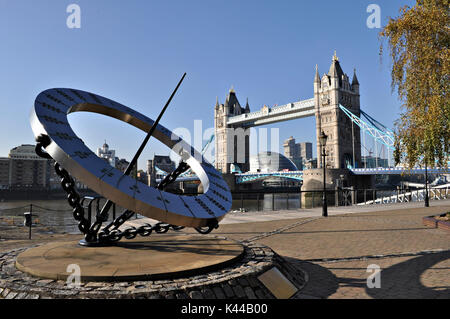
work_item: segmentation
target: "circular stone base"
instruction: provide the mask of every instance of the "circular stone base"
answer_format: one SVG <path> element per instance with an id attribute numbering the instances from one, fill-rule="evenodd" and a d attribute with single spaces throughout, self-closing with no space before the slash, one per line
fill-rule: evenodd
<path id="1" fill-rule="evenodd" d="M 57 242 L 26 250 L 17 257 L 16 266 L 19 270 L 38 277 L 57 280 L 65 280 L 72 275 L 76 266 L 80 271 L 80 282 L 105 281 L 127 281 L 165 279 L 198 274 L 205 271 L 220 268 L 240 257 L 244 250 L 243 246 L 233 241 L 216 238 L 188 235 L 143 237 L 121 242 L 109 247 L 81 247 L 78 242 Z"/>
<path id="2" fill-rule="evenodd" d="M 81 282 L 79 285 L 73 286 L 65 280 L 45 279 L 33 276 L 21 271 L 16 268 L 16 261 L 28 248 L 20 248 L 0 253 L 0 299 L 45 299 L 49 298 L 104 299 L 121 299 L 125 298 L 144 299 L 244 299 L 303 298 L 301 290 L 308 280 L 308 276 L 303 270 L 276 254 L 270 248 L 251 241 L 243 241 L 238 244 L 232 241 L 209 235 L 198 238 L 197 247 L 203 246 L 199 254 L 209 258 L 219 258 L 228 256 L 229 261 L 208 269 L 197 267 L 198 274 L 178 273 L 180 277 L 154 280 L 129 280 L 116 282 L 104 281 Z M 160 247 L 157 250 L 175 254 L 186 253 L 192 250 L 190 244 L 183 245 L 181 251 L 176 251 L 173 242 L 173 236 L 167 235 L 158 235 L 153 247 Z M 222 247 L 211 250 L 212 246 L 200 244 L 205 240 L 209 241 L 226 243 L 226 247 L 243 247 L 243 255 L 239 258 L 230 257 L 226 248 Z M 184 260 L 180 257 L 178 264 L 186 264 Z M 225 255 L 220 257 L 220 251 Z M 219 257 L 213 254 L 219 252 Z M 146 251 L 150 254 L 154 251 Z"/>

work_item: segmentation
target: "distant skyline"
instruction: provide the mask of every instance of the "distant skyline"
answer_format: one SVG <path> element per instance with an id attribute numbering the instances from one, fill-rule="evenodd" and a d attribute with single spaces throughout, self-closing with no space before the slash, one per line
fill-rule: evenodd
<path id="1" fill-rule="evenodd" d="M 222 104 L 232 85 L 242 106 L 248 100 L 252 111 L 259 110 L 264 104 L 270 107 L 313 97 L 313 82 L 316 63 L 321 74 L 328 72 L 335 49 L 345 73 L 352 77 L 355 67 L 361 87 L 361 108 L 385 125 L 392 127 L 400 112 L 400 102 L 391 91 L 390 60 L 386 51 L 381 59 L 379 55 L 379 29 L 371 29 L 365 24 L 369 15 L 367 8 L 374 1 L 234 1 L 161 1 L 49 0 L 31 1 L 19 0 L 0 0 L 0 37 L 2 44 L 0 55 L 0 156 L 6 156 L 13 147 L 23 144 L 35 144 L 28 118 L 36 96 L 45 89 L 56 87 L 69 87 L 88 91 L 113 99 L 155 119 L 183 73 L 188 75 L 160 123 L 172 130 L 183 126 L 193 132 L 194 120 L 202 120 L 204 130 L 213 126 L 214 105 L 217 97 Z M 126 124 L 100 115 L 79 113 L 68 116 L 75 133 L 95 152 L 106 140 L 118 157 L 130 160 L 146 134 Z M 309 141 L 315 144 L 315 125 L 313 117 L 265 126 L 269 130 L 275 127 L 279 128 L 279 152 L 283 154 L 283 141 L 292 136 L 299 142 Z M 381 10 L 381 26 L 385 25 L 390 17 L 397 17 L 401 6 L 414 5 L 415 1 L 392 1 L 375 1 Z M 169 149 L 153 139 L 146 148 L 139 161 L 139 169 L 145 169 L 147 160 L 155 154 L 168 155 Z M 81 29 L 67 28 L 67 6 L 74 3 L 81 7 Z"/>

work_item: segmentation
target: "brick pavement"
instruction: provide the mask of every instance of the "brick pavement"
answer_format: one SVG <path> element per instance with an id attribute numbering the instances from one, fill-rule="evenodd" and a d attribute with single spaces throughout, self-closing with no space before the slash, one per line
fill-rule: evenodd
<path id="1" fill-rule="evenodd" d="M 422 217 L 450 210 L 450 204 L 428 208 L 405 206 L 389 210 L 336 215 L 326 218 L 315 218 L 228 225 L 221 226 L 217 232 L 230 238 L 241 239 L 257 238 L 256 242 L 268 246 L 291 262 L 297 265 L 309 273 L 309 281 L 302 293 L 303 298 L 450 298 L 450 234 L 442 230 L 428 228 L 422 225 Z M 381 288 L 368 289 L 366 282 L 368 276 L 367 267 L 372 264 L 380 265 L 381 271 Z M 266 230 L 265 236 L 255 237 L 255 233 L 262 229 Z M 285 231 L 271 233 L 266 231 L 272 227 L 272 231 L 285 228 Z M 296 223 L 300 225 L 293 227 L 288 227 Z"/>

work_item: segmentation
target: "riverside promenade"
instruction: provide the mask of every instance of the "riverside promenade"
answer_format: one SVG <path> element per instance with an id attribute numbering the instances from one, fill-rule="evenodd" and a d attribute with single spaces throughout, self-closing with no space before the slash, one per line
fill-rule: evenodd
<path id="1" fill-rule="evenodd" d="M 306 285 L 296 297 L 308 299 L 313 298 L 353 299 L 374 298 L 378 299 L 393 298 L 450 298 L 450 232 L 427 227 L 422 224 L 422 217 L 450 211 L 450 199 L 441 201 L 431 201 L 431 207 L 423 208 L 423 202 L 389 205 L 354 206 L 350 207 L 328 208 L 329 217 L 325 218 L 321 217 L 321 209 L 235 213 L 229 213 L 212 235 L 221 236 L 231 239 L 268 246 L 290 263 L 306 271 L 308 278 Z M 54 241 L 81 239 L 80 235 L 57 234 L 51 235 L 40 234 L 31 240 L 0 240 L 0 252 L 16 248 L 26 247 L 36 244 Z M 368 272 L 368 265 L 379 267 L 379 288 L 368 288 L 367 279 L 373 272 Z M 155 222 L 146 218 L 127 221 L 128 226 Z M 190 229 L 184 229 L 175 233 L 185 234 L 197 233 Z"/>
<path id="2" fill-rule="evenodd" d="M 229 213 L 221 223 L 220 227 L 212 234 L 238 240 L 255 242 L 268 246 L 288 261 L 306 271 L 309 277 L 308 282 L 298 298 L 332 298 L 336 299 L 399 298 L 439 298 L 450 299 L 450 232 L 427 227 L 422 224 L 422 217 L 450 211 L 450 199 L 442 201 L 431 201 L 429 208 L 424 208 L 424 202 L 384 205 L 376 205 L 329 208 L 327 218 L 321 217 L 321 208 L 305 210 L 265 212 Z M 368 288 L 366 279 L 373 273 L 368 271 L 368 265 L 376 265 L 380 267 L 380 288 Z M 138 224 L 149 220 L 143 219 L 129 222 Z"/>

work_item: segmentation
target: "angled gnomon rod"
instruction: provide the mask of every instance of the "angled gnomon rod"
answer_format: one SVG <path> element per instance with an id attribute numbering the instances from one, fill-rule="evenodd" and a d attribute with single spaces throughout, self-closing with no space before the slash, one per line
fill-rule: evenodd
<path id="1" fill-rule="evenodd" d="M 185 77 L 186 73 L 184 74 L 179 82 L 157 118 L 148 132 L 144 140 L 140 146 L 138 150 L 124 172 L 124 175 L 129 175 L 133 169 L 136 164 L 138 159 L 153 133 L 158 125 L 160 120 L 177 91 Z M 107 214 L 113 203 L 112 201 L 108 199 L 98 216 L 96 222 L 91 226 L 87 235 L 86 236 L 86 241 L 96 241 L 96 236 L 101 226 L 102 222 L 107 220 Z"/>

